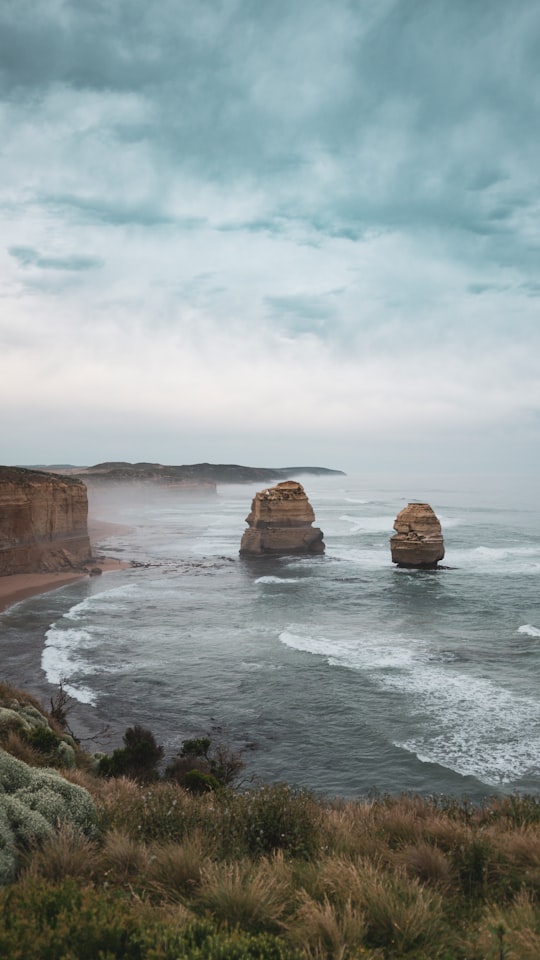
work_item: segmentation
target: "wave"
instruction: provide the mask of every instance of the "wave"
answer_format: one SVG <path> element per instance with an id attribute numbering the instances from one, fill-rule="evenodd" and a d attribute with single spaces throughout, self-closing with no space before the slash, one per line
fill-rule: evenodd
<path id="1" fill-rule="evenodd" d="M 301 582 L 303 578 L 283 578 L 276 576 L 270 575 L 262 576 L 253 581 L 257 584 L 295 584 Z"/>
<path id="2" fill-rule="evenodd" d="M 531 637 L 540 637 L 540 629 L 530 624 L 526 624 L 519 627 L 517 633 L 524 634 Z"/>
<path id="3" fill-rule="evenodd" d="M 133 595 L 136 591 L 136 587 L 132 584 L 126 584 L 114 588 L 96 593 L 86 598 L 72 607 L 63 615 L 63 619 L 71 621 L 79 621 L 85 618 L 88 613 L 97 607 L 108 605 L 111 600 L 116 606 L 119 600 L 124 596 Z"/>
<path id="4" fill-rule="evenodd" d="M 42 652 L 41 663 L 44 672 L 49 683 L 56 686 L 62 683 L 67 693 L 80 702 L 94 705 L 96 701 L 96 693 L 88 687 L 68 681 L 74 678 L 76 674 L 83 671 L 86 675 L 93 670 L 80 652 L 91 643 L 92 637 L 86 630 L 73 628 L 60 629 L 54 623 L 46 633 L 45 646 Z"/>
<path id="5" fill-rule="evenodd" d="M 339 517 L 340 520 L 350 523 L 352 527 L 352 534 L 364 530 L 370 532 L 387 532 L 389 536 L 392 533 L 395 517 L 386 516 L 360 517 L 351 516 L 346 514 Z"/>
<path id="6" fill-rule="evenodd" d="M 487 547 L 482 545 L 473 548 L 452 550 L 447 543 L 445 563 L 461 568 L 474 568 L 475 572 L 500 574 L 537 574 L 540 570 L 540 548 L 536 546 L 524 547 L 513 546 L 503 547 Z"/>
<path id="7" fill-rule="evenodd" d="M 455 663 L 433 662 L 433 654 L 427 642 L 399 637 L 363 637 L 355 641 L 305 635 L 287 629 L 280 634 L 280 642 L 297 650 L 324 657 L 330 666 L 339 666 L 361 671 L 380 689 L 404 695 L 404 711 L 401 722 L 408 730 L 403 738 L 388 733 L 395 746 L 414 754 L 422 761 L 439 764 L 463 776 L 472 776 L 491 786 L 512 783 L 532 771 L 537 772 L 540 752 L 540 704 L 532 698 L 520 696 L 490 680 L 457 672 Z"/>

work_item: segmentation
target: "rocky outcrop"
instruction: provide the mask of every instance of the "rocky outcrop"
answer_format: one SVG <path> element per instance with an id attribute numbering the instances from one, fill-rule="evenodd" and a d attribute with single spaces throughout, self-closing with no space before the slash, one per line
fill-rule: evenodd
<path id="1" fill-rule="evenodd" d="M 246 520 L 249 526 L 243 535 L 240 548 L 240 554 L 247 555 L 323 554 L 325 548 L 322 531 L 312 526 L 315 516 L 303 487 L 300 483 L 293 481 L 285 481 L 256 493 L 251 506 L 251 511 Z"/>
<path id="2" fill-rule="evenodd" d="M 87 527 L 88 504 L 86 487 L 82 481 L 69 477 L 62 477 L 23 468 L 0 467 L 0 576 L 22 573 L 45 572 L 78 568 L 92 557 Z"/>
<path id="3" fill-rule="evenodd" d="M 408 503 L 410 504 L 397 515 L 393 528 L 398 532 L 390 539 L 392 561 L 400 567 L 426 569 L 432 569 L 437 567 L 438 562 L 444 558 L 444 542 L 440 522 L 429 504 L 425 503 Z"/>

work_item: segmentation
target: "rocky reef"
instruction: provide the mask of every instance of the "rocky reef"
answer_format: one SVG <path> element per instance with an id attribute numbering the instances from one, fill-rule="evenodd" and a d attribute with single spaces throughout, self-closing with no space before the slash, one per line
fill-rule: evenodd
<path id="1" fill-rule="evenodd" d="M 433 569 L 437 567 L 438 562 L 444 558 L 444 543 L 440 522 L 429 504 L 425 503 L 410 503 L 397 516 L 393 526 L 397 532 L 390 540 L 392 561 L 400 567 L 424 569 Z"/>
<path id="2" fill-rule="evenodd" d="M 256 493 L 251 506 L 251 511 L 246 519 L 249 526 L 242 536 L 240 554 L 253 556 L 297 554 L 323 554 L 325 549 L 322 530 L 311 526 L 316 517 L 303 487 L 300 483 L 288 480 Z"/>
<path id="3" fill-rule="evenodd" d="M 87 526 L 88 505 L 86 488 L 83 482 L 72 477 L 60 476 L 22 468 L 0 466 L 0 576 L 22 573 L 48 572 L 78 568 L 91 559 L 91 549 Z"/>

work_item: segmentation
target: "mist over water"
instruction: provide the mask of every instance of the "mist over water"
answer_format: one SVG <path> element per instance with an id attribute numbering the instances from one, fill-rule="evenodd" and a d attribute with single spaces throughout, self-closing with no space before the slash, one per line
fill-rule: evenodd
<path id="1" fill-rule="evenodd" d="M 540 788 L 540 704 L 536 688 L 540 659 L 540 517 L 533 483 L 526 478 L 301 478 L 325 535 L 325 557 L 240 560 L 238 548 L 253 494 L 260 485 L 222 486 L 213 500 L 183 499 L 171 491 L 91 492 L 92 513 L 130 528 L 99 543 L 102 552 L 144 564 L 25 601 L 1 616 L 5 637 L 18 639 L 20 655 L 4 663 L 9 679 L 23 685 L 16 669 L 29 670 L 30 643 L 37 673 L 55 685 L 64 677 L 70 693 L 101 722 L 110 722 L 117 737 L 133 722 L 149 726 L 171 755 L 186 737 L 207 733 L 243 750 L 249 772 L 268 780 L 300 783 L 325 793 L 353 796 L 372 790 L 481 794 Z M 442 522 L 448 568 L 436 572 L 400 571 L 391 564 L 388 541 L 396 513 L 411 499 L 428 500 Z"/>

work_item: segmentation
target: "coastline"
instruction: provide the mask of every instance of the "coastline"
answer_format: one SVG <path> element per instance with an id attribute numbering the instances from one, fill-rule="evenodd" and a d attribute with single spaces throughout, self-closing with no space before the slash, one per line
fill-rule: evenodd
<path id="1" fill-rule="evenodd" d="M 85 571 L 67 570 L 39 573 L 38 572 L 14 574 L 0 577 L 0 613 L 6 611 L 9 607 L 23 600 L 61 587 L 73 582 L 89 578 L 92 574 Z M 130 568 L 129 562 L 101 555 L 100 550 L 100 542 L 110 536 L 127 532 L 130 529 L 119 524 L 89 518 L 88 526 L 92 550 L 99 553 L 88 563 L 95 569 L 99 569 L 102 574 Z"/>

